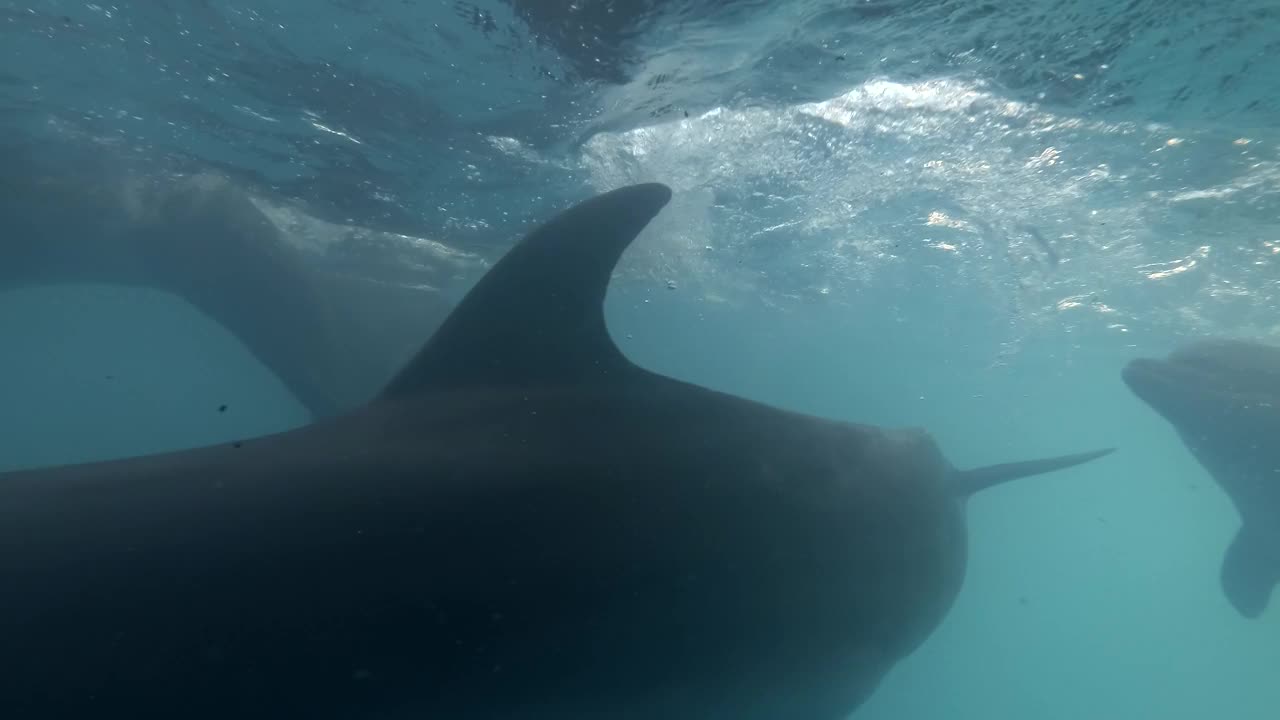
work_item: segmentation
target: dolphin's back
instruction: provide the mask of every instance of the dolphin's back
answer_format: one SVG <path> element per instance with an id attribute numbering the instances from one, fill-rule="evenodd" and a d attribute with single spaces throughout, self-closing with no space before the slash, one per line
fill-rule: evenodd
<path id="1" fill-rule="evenodd" d="M 856 503 L 838 504 L 840 455 L 873 449 L 879 431 L 819 421 L 792 426 L 792 415 L 716 393 L 670 404 L 685 388 L 660 379 L 626 397 L 601 391 L 447 392 L 431 397 L 432 412 L 390 403 L 350 418 L 241 444 L 87 466 L 36 471 L 0 477 L 0 573 L 22 589 L 0 599 L 1 703 L 15 713 L 85 715 L 97 708 L 132 708 L 141 717 L 178 708 L 180 717 L 348 716 L 358 708 L 420 706 L 465 719 L 476 708 L 524 708 L 553 684 L 571 677 L 583 714 L 618 697 L 648 697 L 656 708 L 688 707 L 792 680 L 850 694 L 866 692 L 904 649 L 903 630 L 914 633 L 916 612 L 900 601 L 912 587 L 923 597 L 938 596 L 940 578 L 897 561 L 942 563 L 929 543 L 902 545 L 895 522 L 939 522 L 950 511 L 922 485 L 879 494 L 871 483 Z M 815 542 L 837 548 L 850 567 L 819 568 L 794 551 Z M 807 518 L 824 504 L 848 523 L 814 526 Z M 808 458 L 809 478 L 780 476 L 772 469 L 795 467 L 797 457 Z M 886 542 L 900 545 L 902 557 L 882 555 Z M 798 481 L 812 484 L 807 496 L 788 489 Z M 829 677 L 831 666 L 849 667 L 849 676 Z M 794 427 L 784 444 L 769 435 Z"/>

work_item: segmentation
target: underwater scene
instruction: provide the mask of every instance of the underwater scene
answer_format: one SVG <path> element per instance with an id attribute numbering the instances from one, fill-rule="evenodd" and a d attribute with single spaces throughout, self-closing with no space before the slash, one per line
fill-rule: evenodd
<path id="1" fill-rule="evenodd" d="M 0 717 L 20 719 L 617 720 L 1270 720 L 1280 717 L 1280 76 L 1280 5 L 1272 0 L 1020 0 L 0 0 Z"/>

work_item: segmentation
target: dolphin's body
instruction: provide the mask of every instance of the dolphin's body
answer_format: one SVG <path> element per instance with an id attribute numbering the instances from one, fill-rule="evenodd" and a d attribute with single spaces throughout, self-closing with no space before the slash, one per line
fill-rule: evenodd
<path id="1" fill-rule="evenodd" d="M 1280 348 L 1243 340 L 1203 340 L 1180 347 L 1165 360 L 1135 359 L 1123 369 L 1123 379 L 1138 396 L 1174 426 L 1186 446 L 1232 500 L 1242 521 L 1241 528 L 1225 553 L 1220 579 L 1226 597 L 1241 615 L 1254 619 L 1265 611 L 1274 587 L 1280 580 Z"/>
<path id="2" fill-rule="evenodd" d="M 237 337 L 318 420 L 358 408 L 371 399 L 415 352 L 424 336 L 438 326 L 453 305 L 436 293 L 333 272 L 306 258 L 254 204 L 246 192 L 220 175 L 203 174 L 171 182 L 113 170 L 88 161 L 85 167 L 50 173 L 13 152 L 1 153 L 8 165 L 0 171 L 0 291 L 63 283 L 98 283 L 156 288 L 184 299 Z"/>
<path id="3" fill-rule="evenodd" d="M 609 338 L 602 307 L 610 275 L 623 250 L 671 197 L 666 186 L 651 184 L 618 189 L 569 209 L 520 242 L 476 286 L 380 397 L 362 410 L 282 434 L 192 451 L 0 476 L 0 709 L 14 718 L 450 718 L 476 720 L 547 718 L 837 720 L 861 704 L 895 662 L 915 649 L 940 622 L 959 590 L 965 570 L 964 499 L 988 484 L 1083 463 L 1107 451 L 961 472 L 953 469 L 923 430 L 890 430 L 802 416 L 653 374 L 629 362 Z"/>

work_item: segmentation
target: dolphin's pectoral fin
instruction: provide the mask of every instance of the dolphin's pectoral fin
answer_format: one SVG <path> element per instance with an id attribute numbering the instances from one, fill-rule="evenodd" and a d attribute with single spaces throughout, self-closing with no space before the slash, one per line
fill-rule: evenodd
<path id="1" fill-rule="evenodd" d="M 1114 447 L 1070 455 L 989 466 L 955 472 L 951 482 L 952 492 L 959 496 L 966 497 L 984 489 L 1012 480 L 1061 470 L 1092 461 L 1114 452 Z"/>
<path id="2" fill-rule="evenodd" d="M 575 383 L 594 377 L 623 374 L 635 368 L 608 336 L 602 305 L 614 267 L 629 244 L 672 197 L 668 187 L 655 183 L 626 187 L 600 195 L 571 208 L 527 236 L 484 275 L 421 350 L 384 391 L 383 397 L 401 396 L 444 387 L 475 386 L 527 386 L 534 383 Z"/>
<path id="3" fill-rule="evenodd" d="M 1264 536 L 1249 532 L 1247 525 L 1240 529 L 1225 554 L 1221 574 L 1222 588 L 1227 598 L 1240 614 L 1247 618 L 1258 618 L 1267 607 L 1273 588 L 1280 580 L 1280 549 L 1269 547 Z"/>

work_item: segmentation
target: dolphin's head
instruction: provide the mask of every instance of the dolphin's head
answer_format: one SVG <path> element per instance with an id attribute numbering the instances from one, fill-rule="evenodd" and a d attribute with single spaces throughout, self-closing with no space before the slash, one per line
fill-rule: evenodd
<path id="1" fill-rule="evenodd" d="M 1169 421 L 1179 427 L 1192 425 L 1206 413 L 1215 413 L 1215 401 L 1221 396 L 1218 380 L 1212 373 L 1168 360 L 1138 358 L 1129 362 L 1122 370 L 1122 378 L 1131 391 Z"/>
<path id="2" fill-rule="evenodd" d="M 928 566 L 931 571 L 915 573 L 910 578 L 935 584 L 904 588 L 892 596 L 899 605 L 904 597 L 914 599 L 914 617 L 929 618 L 928 622 L 913 624 L 904 620 L 896 626 L 912 630 L 896 640 L 895 651 L 904 655 L 919 646 L 950 608 L 963 584 L 967 562 L 967 541 L 966 503 L 974 493 L 1011 480 L 1057 471 L 1083 464 L 1113 452 L 1110 448 L 1068 455 L 1013 462 L 969 469 L 957 469 L 945 456 L 937 441 L 922 428 L 875 429 L 874 433 L 875 451 L 857 453 L 862 464 L 868 457 L 878 462 L 874 472 L 866 472 L 865 464 L 856 466 L 861 472 L 849 475 L 849 486 L 864 487 L 866 477 L 876 477 L 875 495 L 892 499 L 875 506 L 889 511 L 863 523 L 870 526 L 877 522 L 921 528 L 921 533 L 902 536 L 892 551 L 897 558 L 908 558 L 916 568 Z M 912 513 L 928 521 L 908 522 Z M 881 610 L 884 614 L 907 611 L 906 606 L 897 610 Z M 860 502 L 858 507 L 866 507 L 870 503 Z M 914 555 L 905 553 L 915 547 Z"/>
<path id="3" fill-rule="evenodd" d="M 1243 438 L 1253 435 L 1250 429 L 1272 428 L 1280 416 L 1280 349 L 1255 343 L 1231 340 L 1208 340 L 1190 344 L 1175 351 L 1165 360 L 1142 358 L 1131 361 L 1122 371 L 1122 379 L 1135 394 L 1184 434 L 1194 438 L 1208 435 L 1223 436 L 1222 427 L 1231 427 L 1233 437 Z"/>

